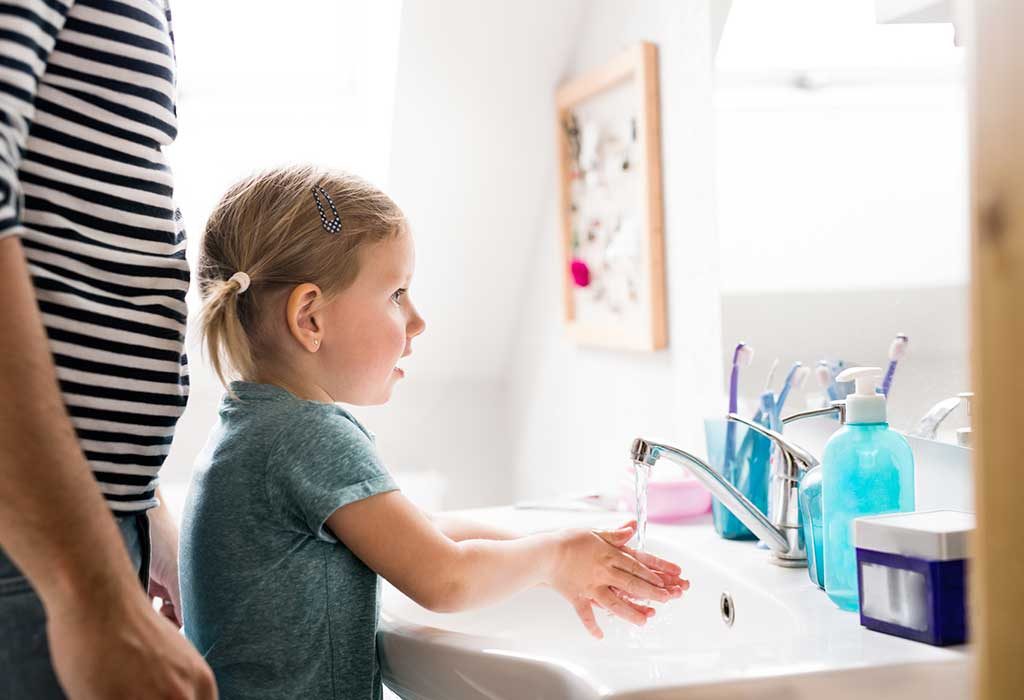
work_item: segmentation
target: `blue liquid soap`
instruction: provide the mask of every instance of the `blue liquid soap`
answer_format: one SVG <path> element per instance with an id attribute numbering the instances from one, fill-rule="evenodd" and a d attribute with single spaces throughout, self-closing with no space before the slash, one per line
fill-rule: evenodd
<path id="1" fill-rule="evenodd" d="M 843 610 L 857 611 L 859 607 L 857 566 L 853 535 L 853 520 L 861 516 L 914 511 L 914 468 L 912 451 L 902 435 L 890 429 L 886 419 L 885 397 L 875 393 L 874 380 L 881 378 L 881 369 L 857 367 L 844 371 L 837 381 L 857 381 L 857 392 L 847 397 L 847 424 L 829 439 L 822 457 L 822 496 L 824 580 L 827 595 Z"/>

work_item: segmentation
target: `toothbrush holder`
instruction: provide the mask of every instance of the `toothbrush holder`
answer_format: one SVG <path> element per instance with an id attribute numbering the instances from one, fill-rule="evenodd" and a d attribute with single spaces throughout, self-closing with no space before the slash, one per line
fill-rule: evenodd
<path id="1" fill-rule="evenodd" d="M 730 421 L 718 418 L 706 418 L 705 431 L 708 461 L 711 466 L 764 513 L 767 513 L 772 450 L 772 443 L 768 438 L 740 424 L 734 422 L 736 453 L 730 460 L 726 454 L 726 426 Z M 712 513 L 714 526 L 719 535 L 725 539 L 752 540 L 757 538 L 747 527 L 716 499 L 712 499 Z"/>

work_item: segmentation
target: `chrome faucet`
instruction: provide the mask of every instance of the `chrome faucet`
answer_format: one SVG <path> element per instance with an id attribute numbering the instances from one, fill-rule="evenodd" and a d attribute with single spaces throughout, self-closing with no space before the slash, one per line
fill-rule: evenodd
<path id="1" fill-rule="evenodd" d="M 940 425 L 956 408 L 962 404 L 966 405 L 968 417 L 971 412 L 971 400 L 975 394 L 971 392 L 962 392 L 953 397 L 941 401 L 932 406 L 920 420 L 914 430 L 908 433 L 909 436 L 919 437 L 930 440 L 935 440 Z M 956 430 L 957 443 L 962 447 L 970 447 L 971 428 L 967 427 Z"/>
<path id="2" fill-rule="evenodd" d="M 772 521 L 720 474 L 704 461 L 680 449 L 638 438 L 633 443 L 631 452 L 634 463 L 653 466 L 662 456 L 688 469 L 705 487 L 771 550 L 770 561 L 781 566 L 794 567 L 806 565 L 806 552 L 799 514 L 798 485 L 802 474 L 818 464 L 818 460 L 803 448 L 790 442 L 780 434 L 735 414 L 728 414 L 728 419 L 741 423 L 772 440 L 778 447 L 779 459 L 772 472 L 769 493 L 774 505 Z M 821 415 L 837 409 L 821 409 Z"/>

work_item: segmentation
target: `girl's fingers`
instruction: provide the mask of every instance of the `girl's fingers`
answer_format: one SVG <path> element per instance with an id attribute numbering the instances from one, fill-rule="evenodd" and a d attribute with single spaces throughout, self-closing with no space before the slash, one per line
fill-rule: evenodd
<path id="1" fill-rule="evenodd" d="M 621 549 L 626 552 L 642 563 L 650 568 L 663 573 L 672 574 L 677 576 L 681 574 L 681 569 L 678 565 L 645 552 L 641 552 L 627 546 Z"/>
<path id="2" fill-rule="evenodd" d="M 630 521 L 618 529 L 614 530 L 594 531 L 597 535 L 607 543 L 618 548 L 622 547 L 635 535 L 636 521 Z"/>
<path id="3" fill-rule="evenodd" d="M 582 599 L 573 604 L 576 612 L 584 626 L 591 635 L 598 639 L 603 639 L 603 633 L 596 621 L 591 601 L 587 599 Z"/>
<path id="4" fill-rule="evenodd" d="M 673 592 L 660 586 L 653 585 L 644 580 L 631 575 L 621 570 L 613 570 L 610 583 L 624 592 L 630 597 L 635 599 L 652 600 L 660 602 L 666 602 L 676 596 Z"/>
<path id="5" fill-rule="evenodd" d="M 615 557 L 613 565 L 616 568 L 645 581 L 654 586 L 660 587 L 664 586 L 662 577 L 657 573 L 627 554 L 621 552 Z"/>
<path id="6" fill-rule="evenodd" d="M 644 625 L 648 619 L 646 614 L 639 611 L 632 606 L 628 604 L 611 590 L 609 586 L 604 586 L 597 590 L 595 597 L 606 610 L 627 621 L 639 626 Z"/>
<path id="7" fill-rule="evenodd" d="M 637 602 L 629 599 L 624 592 L 613 586 L 611 587 L 611 591 L 628 605 L 632 607 L 639 612 L 649 618 L 655 615 L 655 609 Z"/>
<path id="8" fill-rule="evenodd" d="M 672 576 L 664 574 L 659 574 L 662 580 L 663 584 L 666 588 L 674 588 L 678 587 L 682 590 L 688 590 L 690 586 L 690 582 L 677 576 Z"/>

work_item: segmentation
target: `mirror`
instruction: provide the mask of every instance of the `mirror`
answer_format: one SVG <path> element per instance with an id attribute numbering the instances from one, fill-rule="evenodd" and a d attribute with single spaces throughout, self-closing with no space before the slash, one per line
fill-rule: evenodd
<path id="1" fill-rule="evenodd" d="M 890 424 L 909 431 L 933 403 L 969 389 L 967 341 L 968 261 L 968 183 L 963 50 L 955 46 L 952 24 L 878 25 L 873 0 L 733 0 L 715 55 L 715 97 L 717 221 L 721 248 L 722 349 L 727 387 L 735 344 L 742 339 L 755 349 L 752 364 L 740 370 L 741 413 L 752 414 L 773 362 L 778 359 L 773 386 L 777 393 L 788 370 L 796 360 L 812 367 L 821 360 L 887 368 L 890 346 L 898 332 L 910 338 L 892 383 L 889 406 Z M 803 389 L 790 395 L 783 415 L 821 404 L 825 394 L 812 371 Z M 962 408 L 941 426 L 946 434 L 967 422 Z"/>

